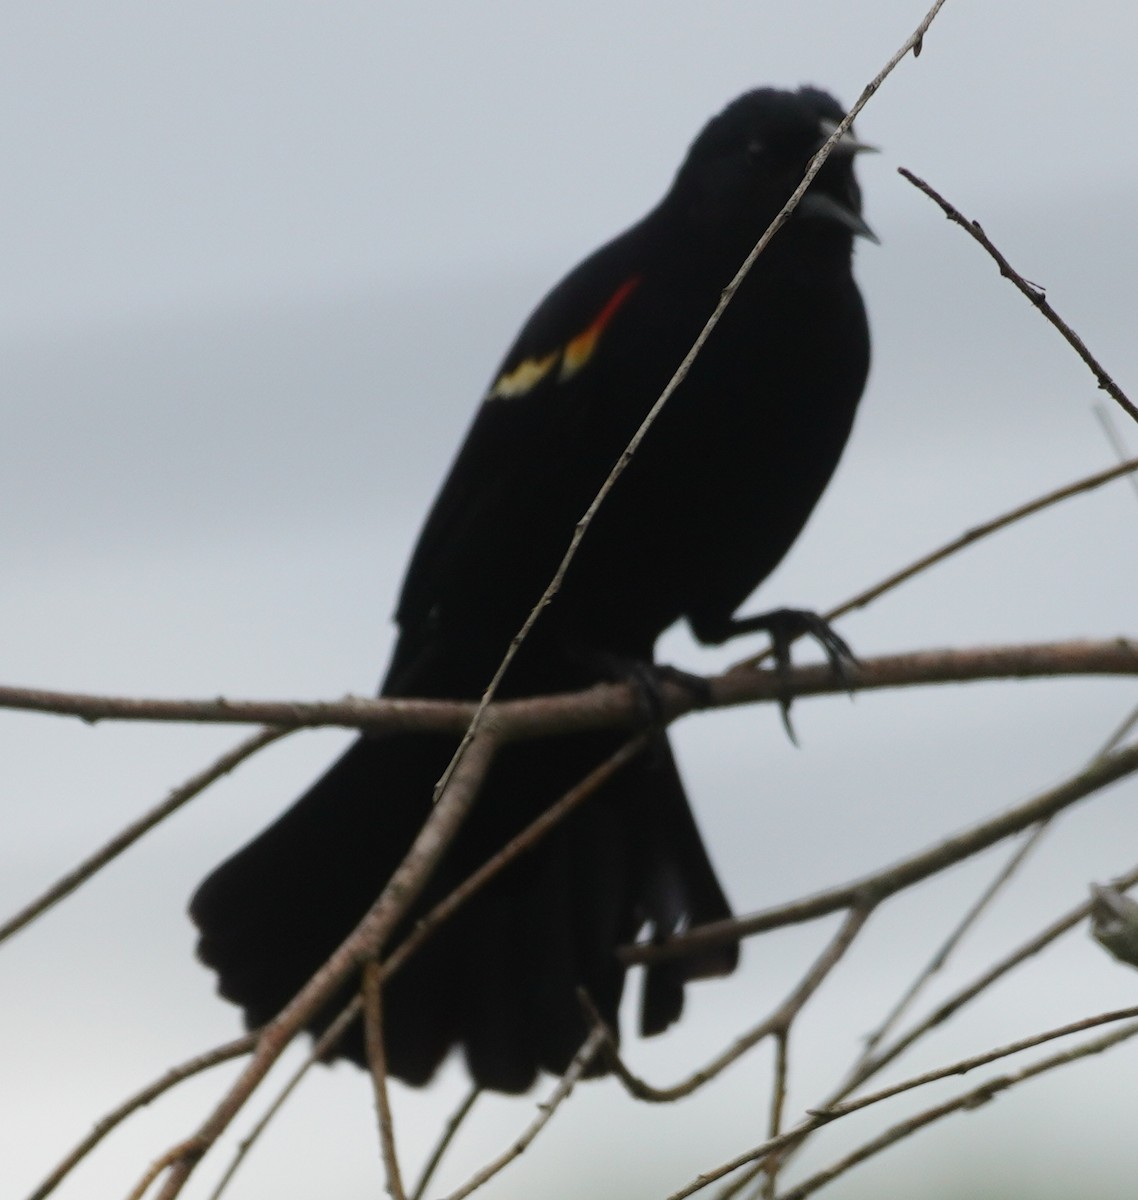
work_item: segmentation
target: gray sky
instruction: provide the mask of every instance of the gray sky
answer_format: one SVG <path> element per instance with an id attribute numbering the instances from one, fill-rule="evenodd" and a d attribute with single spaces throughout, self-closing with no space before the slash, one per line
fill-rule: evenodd
<path id="1" fill-rule="evenodd" d="M 703 120 L 741 90 L 763 83 L 824 85 L 850 103 L 924 12 L 917 2 L 766 2 L 382 5 L 265 3 L 7 5 L 0 14 L 0 371 L 4 436 L 0 440 L 0 639 L 3 681 L 91 691 L 166 695 L 331 696 L 373 690 L 391 642 L 388 616 L 409 546 L 488 375 L 529 308 L 568 267 L 655 202 Z M 861 118 L 861 135 L 884 150 L 861 164 L 868 218 L 884 242 L 858 251 L 874 334 L 874 371 L 848 456 L 803 540 L 753 603 L 827 607 L 972 524 L 1111 461 L 1086 370 L 972 245 L 893 171 L 908 165 L 975 217 L 1072 322 L 1124 385 L 1138 377 L 1133 329 L 1138 163 L 1132 128 L 1138 9 L 1124 0 L 1092 0 L 1071 14 L 1033 3 L 949 0 L 918 61 L 906 61 Z M 800 704 L 796 751 L 767 709 L 694 718 L 675 733 L 695 807 L 735 905 L 752 910 L 879 866 L 1070 775 L 1134 702 L 1129 683 L 1061 682 L 943 689 Z M 279 811 L 334 754 L 344 734 L 301 734 L 240 771 L 0 953 L 0 1095 L 5 1183 L 19 1196 L 101 1113 L 163 1068 L 235 1033 L 236 1017 L 194 962 L 185 899 L 207 869 Z M 1134 632 L 1136 499 L 1117 485 L 979 547 L 841 626 L 860 653 Z M 1035 1084 L 862 1169 L 836 1195 L 905 1194 L 910 1171 L 930 1200 L 1014 1183 L 1021 1194 L 1133 1195 L 1133 1049 Z M 5 838 L 0 850 L 0 911 L 11 909 L 239 736 L 235 731 L 100 726 L 0 713 Z M 632 1107 L 612 1085 L 591 1085 L 490 1196 L 659 1196 L 759 1138 L 767 1058 L 761 1054 L 706 1095 L 669 1111 Z M 815 1101 L 998 863 L 998 854 L 928 886 L 880 917 L 807 1018 L 796 1046 L 792 1113 Z M 244 1170 L 234 1196 L 378 1193 L 367 1080 L 343 1067 L 319 1073 Z M 950 970 L 944 991 L 1134 860 L 1133 783 L 1071 813 Z M 999 990 L 905 1065 L 915 1070 L 1134 999 L 1134 979 L 1079 936 Z M 695 988 L 683 1026 L 629 1054 L 654 1081 L 678 1078 L 765 1010 L 820 945 L 821 929 L 754 941 L 738 977 Z M 123 1195 L 155 1153 L 190 1130 L 219 1085 L 217 1075 L 192 1084 L 123 1130 L 61 1196 Z M 397 1094 L 399 1131 L 414 1162 L 463 1086 L 452 1069 L 431 1090 Z M 531 1102 L 491 1100 L 456 1153 L 453 1183 L 529 1121 Z M 662 656 L 702 670 L 743 654 L 699 651 L 681 631 L 667 637 Z M 833 1129 L 814 1164 L 870 1132 Z"/>

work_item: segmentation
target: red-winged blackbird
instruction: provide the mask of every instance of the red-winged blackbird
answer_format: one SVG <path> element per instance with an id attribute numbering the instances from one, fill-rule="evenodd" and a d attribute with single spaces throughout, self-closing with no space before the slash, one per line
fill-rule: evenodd
<path id="1" fill-rule="evenodd" d="M 501 365 L 422 531 L 397 608 L 399 637 L 382 695 L 476 699 L 559 563 L 575 524 L 699 332 L 736 268 L 802 177 L 810 157 L 844 112 L 819 89 L 795 91 L 755 90 L 734 101 L 701 131 L 664 199 L 645 218 L 582 262 L 539 304 Z M 852 237 L 867 233 L 851 163 L 857 142 L 847 136 L 748 277 L 696 362 L 599 511 L 555 600 L 539 620 L 499 692 L 514 697 L 570 691 L 613 676 L 614 664 L 650 663 L 656 638 L 682 616 L 702 641 L 718 642 L 765 622 L 734 618 L 735 610 L 788 551 L 830 478 L 848 436 L 868 367 L 869 339 L 863 306 L 851 273 Z M 484 1087 L 513 1092 L 529 1088 L 539 1069 L 563 1072 L 587 1030 L 576 990 L 583 987 L 613 1027 L 626 974 L 614 951 L 646 931 L 656 938 L 730 913 L 697 831 L 665 736 L 657 742 L 437 933 L 386 986 L 384 1010 L 389 1070 L 413 1085 L 427 1082 L 452 1045 L 462 1045 L 472 1077 Z M 404 735 L 359 740 L 283 817 L 206 879 L 191 902 L 203 960 L 219 972 L 221 994 L 241 1005 L 250 1026 L 271 1019 L 347 934 L 382 888 L 429 812 L 432 790 L 456 746 L 451 736 Z M 404 926 L 444 896 L 509 838 L 620 744 L 624 735 L 594 732 L 514 746 L 500 754 L 474 811 Z M 660 1032 L 680 1015 L 686 981 L 732 971 L 738 954 L 732 946 L 652 967 L 647 971 L 640 1024 L 643 1033 Z M 363 1041 L 357 1026 L 339 1052 L 361 1062 Z"/>

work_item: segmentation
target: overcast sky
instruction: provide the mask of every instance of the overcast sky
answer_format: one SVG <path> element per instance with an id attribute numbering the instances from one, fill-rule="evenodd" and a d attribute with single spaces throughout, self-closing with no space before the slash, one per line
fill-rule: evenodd
<path id="1" fill-rule="evenodd" d="M 176 6 L 103 1 L 0 7 L 0 430 L 0 680 L 125 695 L 326 697 L 373 690 L 390 646 L 389 610 L 418 525 L 496 361 L 534 302 L 570 265 L 655 203 L 701 124 L 736 93 L 759 84 L 819 83 L 850 103 L 924 13 L 914 0 L 527 4 L 203 3 Z M 1133 133 L 1138 9 L 1128 0 L 1092 0 L 1072 10 L 1024 0 L 949 0 L 917 61 L 907 60 L 865 111 L 859 133 L 884 153 L 860 161 L 867 217 L 883 241 L 857 250 L 874 336 L 874 370 L 847 458 L 802 541 L 753 603 L 826 608 L 972 524 L 1110 462 L 1088 373 L 973 245 L 894 172 L 907 165 L 972 215 L 1079 330 L 1124 386 L 1138 381 L 1133 280 L 1138 276 L 1138 158 Z M 881 866 L 1072 774 L 1135 701 L 1125 681 L 961 687 L 799 704 L 797 751 L 767 708 L 693 718 L 674 733 L 694 804 L 734 905 L 754 910 Z M 237 1032 L 237 1017 L 194 961 L 185 900 L 207 870 L 281 810 L 333 756 L 346 735 L 324 731 L 291 738 L 216 788 L 0 953 L 0 1145 L 6 1194 L 22 1195 L 105 1110 L 166 1067 Z M 994 538 L 841 626 L 859 653 L 1137 632 L 1138 504 L 1120 484 Z M 834 1195 L 920 1194 L 927 1200 L 1010 1191 L 1130 1200 L 1138 1173 L 1131 1047 L 961 1116 L 850 1176 Z M 239 731 L 97 725 L 1 713 L 0 910 L 8 912 L 241 735 Z M 762 1053 L 706 1095 L 666 1111 L 632 1106 L 612 1084 L 591 1084 L 489 1196 L 657 1198 L 760 1138 L 768 1057 Z M 998 853 L 926 887 L 881 916 L 812 1009 L 794 1048 L 793 1116 L 820 1097 L 1001 859 Z M 344 1066 L 317 1074 L 243 1171 L 233 1197 L 379 1194 L 370 1094 L 364 1077 Z M 948 991 L 1138 855 L 1132 782 L 1070 814 L 936 988 Z M 903 1065 L 913 1071 L 1133 1000 L 1136 979 L 1077 933 Z M 636 1067 L 662 1083 L 691 1070 L 778 999 L 825 934 L 816 928 L 755 940 L 734 979 L 699 985 L 680 1029 L 628 1050 Z M 122 1196 L 154 1155 L 192 1129 L 221 1084 L 217 1075 L 191 1084 L 118 1134 L 61 1196 Z M 533 1100 L 489 1100 L 455 1155 L 451 1187 L 529 1122 Z M 396 1094 L 398 1130 L 413 1164 L 463 1088 L 451 1068 L 430 1090 Z M 704 670 L 744 654 L 701 651 L 680 631 L 665 638 L 662 656 Z M 835 1131 L 809 1160 L 817 1166 L 878 1126 Z"/>

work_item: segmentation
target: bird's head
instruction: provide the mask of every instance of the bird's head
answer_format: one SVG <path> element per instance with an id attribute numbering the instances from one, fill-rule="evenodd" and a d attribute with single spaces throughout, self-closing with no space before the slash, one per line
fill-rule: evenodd
<path id="1" fill-rule="evenodd" d="M 794 92 L 765 88 L 744 93 L 713 118 L 694 141 L 666 200 L 697 235 L 748 239 L 754 243 L 800 182 L 813 155 L 832 134 L 845 113 L 835 99 L 817 88 L 803 87 Z M 872 148 L 857 141 L 850 129 L 837 144 L 791 218 L 801 228 L 807 221 L 852 236 L 876 238 L 861 216 L 861 194 L 852 168 L 858 152 Z"/>

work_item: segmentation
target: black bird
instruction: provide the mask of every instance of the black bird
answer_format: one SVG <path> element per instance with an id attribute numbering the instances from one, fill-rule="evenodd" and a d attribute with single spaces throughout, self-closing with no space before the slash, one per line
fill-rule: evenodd
<path id="1" fill-rule="evenodd" d="M 795 92 L 761 89 L 740 96 L 699 133 L 667 194 L 646 217 L 583 261 L 541 301 L 502 362 L 427 519 L 408 569 L 396 615 L 399 635 L 382 695 L 477 699 L 563 555 L 576 522 L 691 345 L 739 264 L 801 179 L 808 161 L 844 114 L 832 96 L 806 86 Z M 850 270 L 853 238 L 867 234 L 852 166 L 857 142 L 848 134 L 750 274 L 691 370 L 598 513 L 558 595 L 535 626 L 498 694 L 519 697 L 575 690 L 651 662 L 657 637 L 682 616 L 702 642 L 719 643 L 744 630 L 785 626 L 770 616 L 738 619 L 734 612 L 788 551 L 837 466 L 866 377 L 870 345 L 864 309 Z M 539 1070 L 563 1072 L 587 1031 L 576 991 L 583 987 L 613 1027 L 626 974 L 614 951 L 639 936 L 660 937 L 731 913 L 698 834 L 665 735 L 526 856 L 515 863 L 406 963 L 384 991 L 388 1069 L 411 1084 L 426 1083 L 452 1046 L 461 1045 L 476 1083 L 510 1093 L 528 1089 Z M 289 811 L 206 879 L 191 902 L 202 960 L 219 973 L 221 994 L 241 1006 L 250 1027 L 274 1017 L 353 927 L 396 867 L 429 811 L 432 792 L 456 745 L 449 735 L 361 737 Z M 622 742 L 620 733 L 590 733 L 516 745 L 500 754 L 473 813 L 405 924 L 404 929 Z M 659 1033 L 679 1016 L 687 980 L 731 972 L 738 953 L 728 946 L 648 969 L 640 1021 L 643 1034 Z M 363 1038 L 357 1026 L 338 1052 L 362 1062 Z M 335 1015 L 331 1008 L 312 1023 L 316 1033 Z"/>

